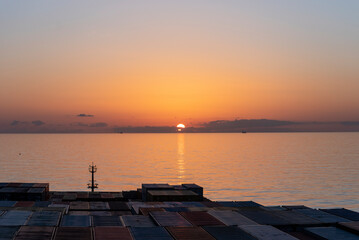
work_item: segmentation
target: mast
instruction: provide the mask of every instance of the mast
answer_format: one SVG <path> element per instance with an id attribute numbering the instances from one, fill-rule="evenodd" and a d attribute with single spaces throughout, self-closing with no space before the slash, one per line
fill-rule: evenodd
<path id="1" fill-rule="evenodd" d="M 98 184 L 96 182 L 95 184 L 94 173 L 97 172 L 97 168 L 96 165 L 94 165 L 93 161 L 91 166 L 90 164 L 89 167 L 89 172 L 91 173 L 92 179 L 91 177 L 91 181 L 92 182 L 88 183 L 88 188 L 90 188 L 92 193 L 93 191 L 94 193 L 94 189 L 97 188 L 98 188 Z"/>

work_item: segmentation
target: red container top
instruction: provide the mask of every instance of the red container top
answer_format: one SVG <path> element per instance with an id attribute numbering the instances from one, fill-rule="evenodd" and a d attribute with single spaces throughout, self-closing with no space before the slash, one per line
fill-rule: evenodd
<path id="1" fill-rule="evenodd" d="M 206 212 L 202 212 L 198 211 L 199 212 L 181 212 L 180 214 L 184 217 L 195 226 L 217 226 L 226 225 L 211 215 Z"/>
<path id="2" fill-rule="evenodd" d="M 150 212 L 156 211 L 160 211 L 164 212 L 165 210 L 162 208 L 140 208 L 139 210 L 142 215 L 148 216 Z"/>
<path id="3" fill-rule="evenodd" d="M 68 240 L 72 239 L 81 240 L 92 240 L 92 235 L 91 228 L 89 227 L 58 227 L 56 233 L 54 240 Z"/>
<path id="4" fill-rule="evenodd" d="M 192 239 L 201 240 L 214 240 L 215 238 L 213 237 L 203 229 L 200 227 L 165 227 L 176 240 L 188 240 Z"/>
<path id="5" fill-rule="evenodd" d="M 33 206 L 35 202 L 31 201 L 19 201 L 13 206 L 16 207 L 31 207 Z"/>
<path id="6" fill-rule="evenodd" d="M 126 227 L 109 227 L 106 226 L 102 227 L 96 227 L 94 228 L 95 240 L 115 240 L 119 239 L 126 240 L 131 240 L 133 239 L 129 231 Z"/>

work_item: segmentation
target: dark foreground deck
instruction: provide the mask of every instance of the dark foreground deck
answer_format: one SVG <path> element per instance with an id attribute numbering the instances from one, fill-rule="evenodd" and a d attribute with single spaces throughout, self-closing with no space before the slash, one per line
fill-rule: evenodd
<path id="1" fill-rule="evenodd" d="M 0 240 L 14 239 L 19 240 L 58 240 L 77 239 L 81 240 L 124 239 L 146 240 L 159 239 L 211 239 L 230 240 L 241 239 L 248 240 L 259 239 L 264 240 L 319 239 L 342 240 L 359 239 L 359 213 L 345 209 L 314 209 L 304 206 L 263 206 L 252 201 L 218 202 L 211 201 L 203 196 L 203 188 L 195 184 L 185 184 L 176 186 L 165 184 L 143 184 L 141 188 L 133 191 L 111 192 L 57 192 L 49 191 L 49 184 L 43 183 L 0 183 Z"/>

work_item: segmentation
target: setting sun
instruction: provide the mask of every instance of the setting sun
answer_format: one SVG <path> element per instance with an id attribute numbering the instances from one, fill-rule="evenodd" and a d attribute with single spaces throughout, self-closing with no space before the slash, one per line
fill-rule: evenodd
<path id="1" fill-rule="evenodd" d="M 185 128 L 185 125 L 183 124 L 179 124 L 178 123 L 177 128 Z"/>

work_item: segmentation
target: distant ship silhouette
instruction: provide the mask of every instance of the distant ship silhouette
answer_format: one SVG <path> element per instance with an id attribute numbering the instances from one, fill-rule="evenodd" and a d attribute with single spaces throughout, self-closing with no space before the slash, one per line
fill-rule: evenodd
<path id="1" fill-rule="evenodd" d="M 120 129 L 116 128 L 115 127 L 114 132 L 119 134 L 123 134 L 123 131 L 120 131 Z"/>

